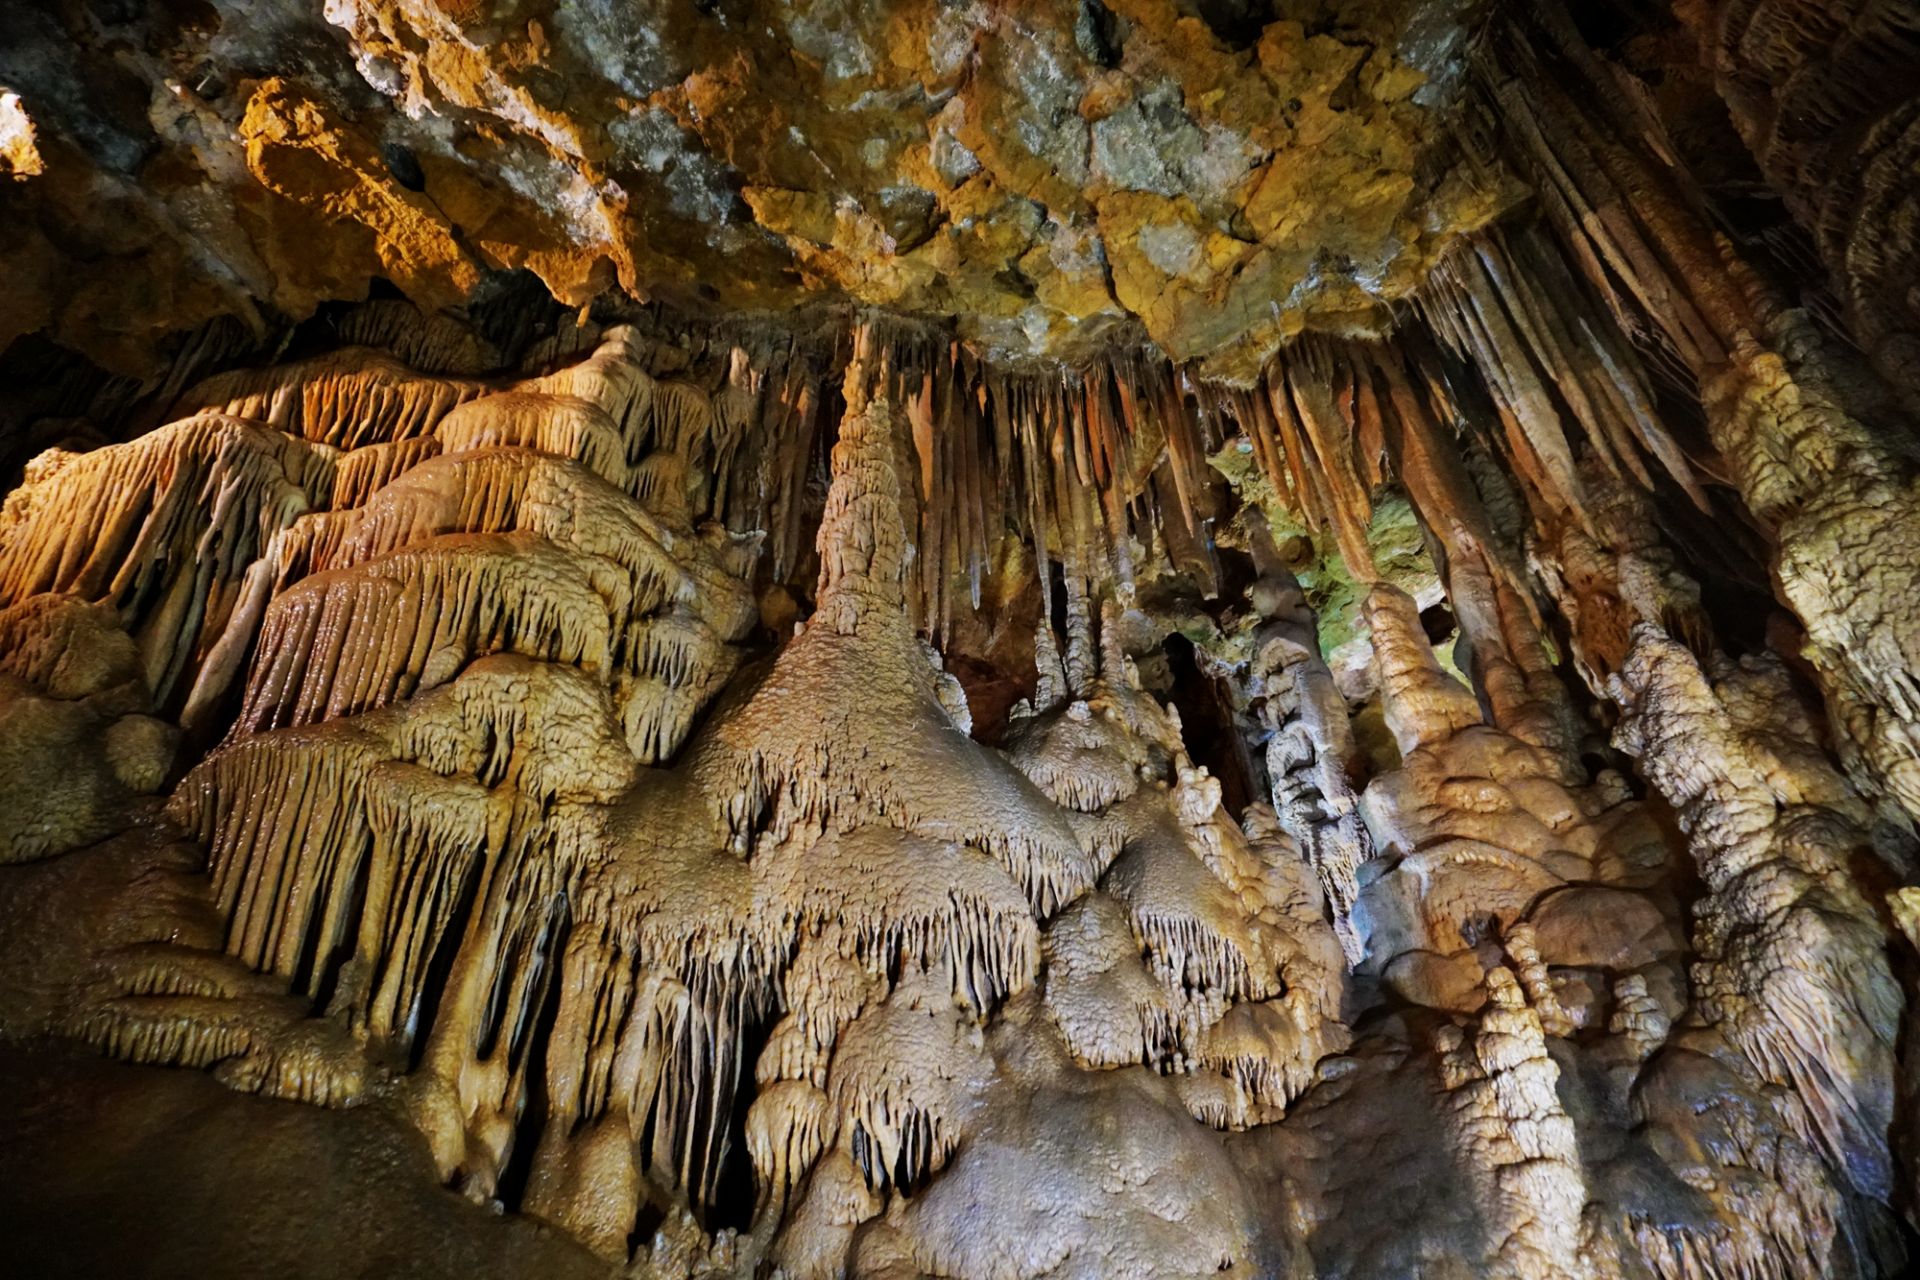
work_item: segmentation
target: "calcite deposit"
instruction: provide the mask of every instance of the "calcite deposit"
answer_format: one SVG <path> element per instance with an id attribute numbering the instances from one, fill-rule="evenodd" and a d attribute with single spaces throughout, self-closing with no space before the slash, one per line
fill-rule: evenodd
<path id="1" fill-rule="evenodd" d="M 1908 1275 L 1920 1258 L 1920 1070 L 1911 997 L 1920 960 L 1920 502 L 1913 253 L 1920 10 L 1908 4 L 1147 0 L 196 3 L 163 0 L 17 14 L 0 55 L 0 1225 L 22 1274 L 1042 1280 L 1211 1276 L 1691 1280 Z"/>

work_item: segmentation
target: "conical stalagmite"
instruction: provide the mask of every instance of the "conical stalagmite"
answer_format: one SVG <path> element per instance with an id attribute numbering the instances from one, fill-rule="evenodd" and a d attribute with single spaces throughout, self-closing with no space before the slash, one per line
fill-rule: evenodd
<path id="1" fill-rule="evenodd" d="M 1582 1237 L 1583 1177 L 1573 1124 L 1563 1108 L 1556 1089 L 1558 1068 L 1547 1052 L 1540 1015 L 1529 1007 L 1512 972 L 1497 966 L 1486 973 L 1487 1004 L 1470 1034 L 1450 1026 L 1440 1031 L 1436 1043 L 1449 1100 L 1457 1114 L 1459 1150 L 1477 1202 L 1494 1210 L 1486 1226 L 1494 1243 L 1487 1275 L 1499 1276 L 1551 1275 L 1577 1277 L 1591 1273 L 1591 1260 Z"/>

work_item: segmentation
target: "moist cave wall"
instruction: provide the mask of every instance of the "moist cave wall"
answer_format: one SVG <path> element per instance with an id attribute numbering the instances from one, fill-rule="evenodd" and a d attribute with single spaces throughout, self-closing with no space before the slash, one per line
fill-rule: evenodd
<path id="1" fill-rule="evenodd" d="M 1066 1279 L 1070 1277 L 1871 1277 L 1909 1274 L 1920 1242 L 1914 983 L 1920 972 L 1920 365 L 1914 358 L 1920 7 L 1885 3 L 1425 0 L 689 3 L 152 0 L 21 13 L 0 50 L 0 1223 L 21 1275 Z"/>

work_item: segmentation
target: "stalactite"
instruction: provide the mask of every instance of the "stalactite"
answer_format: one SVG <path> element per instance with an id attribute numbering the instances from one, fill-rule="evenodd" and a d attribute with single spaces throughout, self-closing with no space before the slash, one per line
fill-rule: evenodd
<path id="1" fill-rule="evenodd" d="M 208 331 L 146 389 L 62 393 L 93 420 L 38 425 L 45 454 L 0 514 L 0 1049 L 67 1042 L 241 1089 L 412 1125 L 425 1192 L 542 1222 L 616 1271 L 673 1276 L 1899 1275 L 1910 1242 L 1900 961 L 1882 905 L 1910 925 L 1914 874 L 1898 804 L 1920 813 L 1911 597 L 1920 598 L 1904 419 L 1715 229 L 1646 88 L 1600 58 L 1557 9 L 1496 8 L 1432 46 L 1350 42 L 1372 18 L 1262 24 L 1068 5 L 1018 15 L 1034 49 L 1103 62 L 1048 127 L 1086 130 L 1088 207 L 1019 202 L 1057 256 L 1090 227 L 1107 237 L 1090 290 L 1139 290 L 1129 261 L 1175 254 L 1191 200 L 1157 191 L 1245 145 L 1234 188 L 1293 203 L 1233 216 L 1208 204 L 1193 266 L 1227 346 L 1174 358 L 1105 311 L 1075 335 L 1045 329 L 1058 281 L 1037 257 L 1004 258 L 987 274 L 1038 286 L 1027 311 L 965 314 L 985 246 L 1011 229 L 997 215 L 946 216 L 959 192 L 1014 190 L 973 96 L 943 115 L 880 219 L 869 201 L 825 203 L 810 235 L 755 242 L 728 213 L 706 229 L 741 260 L 790 251 L 804 268 L 767 297 L 812 291 L 854 237 L 889 244 L 883 290 L 926 232 L 955 315 L 938 320 L 834 305 L 801 318 L 591 296 L 542 252 L 428 314 L 406 304 L 333 306 L 244 340 Z M 1039 92 L 1004 82 L 1002 16 L 934 23 L 965 88 L 915 69 L 927 33 L 909 22 L 882 59 L 847 76 L 806 53 L 740 60 L 746 79 L 846 81 L 825 108 L 863 121 L 894 91 L 857 83 L 884 74 L 937 105 L 959 94 Z M 1295 256 L 1265 239 L 1329 194 L 1295 182 L 1281 133 L 1349 158 L 1379 216 L 1341 233 L 1396 241 L 1405 256 L 1363 265 L 1360 244 Z M 633 137 L 707 137 L 744 80 L 709 68 L 608 132 L 600 191 L 627 190 Z M 417 160 L 397 140 L 379 152 L 403 205 L 452 217 L 476 203 L 449 166 L 504 143 L 487 129 Z M 528 28 L 533 52 L 497 90 L 535 107 L 579 56 L 587 27 Z M 729 156 L 752 209 L 818 195 L 744 134 Z M 1396 142 L 1360 145 L 1382 121 L 1426 121 L 1414 189 L 1447 190 L 1445 211 L 1406 203 Z M 1782 4 L 1692 5 L 1694 24 L 1752 21 L 1717 57 L 1764 49 Z M 692 242 L 646 216 L 631 254 L 609 264 L 624 290 Z M 1215 97 L 1158 64 L 1167 24 L 1230 88 Z M 1768 546 L 1785 615 L 1741 617 Z M 705 179 L 690 150 L 651 168 L 675 192 Z M 278 365 L 216 373 L 228 360 L 365 343 Z M 514 228 L 462 229 L 460 254 L 495 252 Z M 1270 330 L 1239 290 L 1274 285 Z M 1827 717 L 1802 701 L 1802 657 L 1827 699 Z M 837 32 L 834 68 L 876 52 Z"/>
<path id="2" fill-rule="evenodd" d="M 1229 414 L 1286 500 L 1309 504 L 1348 568 L 1374 575 L 1367 511 L 1390 482 L 1405 485 L 1430 533 L 1473 657 L 1477 695 L 1438 663 L 1410 598 L 1380 584 L 1365 605 L 1384 708 L 1404 758 L 1356 801 L 1357 748 L 1298 582 L 1268 563 L 1247 658 L 1269 718 L 1277 807 L 1234 824 L 1122 646 L 1137 589 L 1120 549 L 1137 541 L 1161 573 L 1207 544 L 1198 441 L 1150 440 L 1178 397 L 1173 380 L 998 383 L 951 353 L 926 361 L 870 335 L 857 345 L 819 542 L 818 610 L 773 660 L 720 693 L 755 614 L 743 584 L 755 539 L 690 523 L 696 507 L 741 496 L 733 480 L 686 484 L 698 426 L 760 406 L 802 434 L 804 382 L 754 383 L 733 359 L 719 398 L 660 396 L 629 340 L 614 338 L 571 380 L 473 398 L 441 419 L 435 446 L 366 444 L 330 464 L 320 509 L 280 522 L 248 563 L 194 701 L 216 723 L 225 679 L 246 676 L 240 728 L 178 791 L 171 814 L 209 847 L 210 922 L 199 950 L 159 943 L 151 1008 L 120 996 L 67 1032 L 131 1058 L 214 1065 L 237 1086 L 339 1104 L 403 1061 L 405 1099 L 444 1176 L 475 1198 L 499 1197 L 623 1262 L 651 1204 L 715 1213 L 732 1160 L 752 1161 L 760 1225 L 741 1247 L 802 1271 L 835 1252 L 967 1269 L 993 1244 L 955 1242 L 934 1207 L 1003 1184 L 1009 1095 L 1117 1099 L 1182 1162 L 1212 1159 L 1193 1135 L 1275 1132 L 1344 1069 L 1344 958 L 1410 1001 L 1482 1020 L 1456 1042 L 1443 1031 L 1435 1086 L 1452 1085 L 1464 1185 L 1494 1231 L 1486 1265 L 1521 1272 L 1634 1242 L 1651 1259 L 1773 1256 L 1739 1233 L 1595 1214 L 1544 1048 L 1600 1035 L 1620 1060 L 1651 1071 L 1680 1014 L 1664 845 L 1612 778 L 1590 787 L 1506 518 L 1483 503 L 1436 414 L 1454 411 L 1432 371 L 1380 348 L 1323 346 L 1290 360 L 1264 394 L 1206 399 L 1209 433 Z M 1035 661 L 1054 670 L 1009 731 L 1006 763 L 966 739 L 967 698 L 914 627 L 942 636 L 967 607 L 986 543 L 1011 521 L 1058 563 L 1062 636 L 1044 611 Z M 1817 1243 L 1853 1219 L 1814 1173 L 1752 1156 L 1762 1203 L 1805 1210 Z M 1115 1249 L 1149 1227 L 1106 1216 L 1132 1193 L 1087 1189 L 1049 1229 Z M 1198 1217 L 1208 1257 L 1263 1257 L 1232 1204 Z M 1626 500 L 1594 512 L 1626 575 L 1641 534 Z M 56 645 L 27 627 L 21 669 L 58 674 Z M 975 482 L 1004 467 L 1023 478 L 996 516 Z M 660 1250 L 735 1247 L 693 1225 L 661 1236 Z M 1588 459 L 1590 499 L 1632 483 Z M 797 474 L 764 508 L 798 519 Z M 347 1026 L 382 1051 L 369 1061 L 340 1039 Z"/>
<path id="3" fill-rule="evenodd" d="M 1076 894 L 1091 881 L 1095 868 L 1064 822 L 1025 779 L 960 736 L 938 704 L 932 670 L 914 641 L 904 608 L 906 552 L 888 400 L 865 389 L 870 367 L 858 360 L 847 375 L 849 412 L 834 457 L 836 485 L 830 494 L 819 537 L 821 570 L 817 612 L 752 698 L 732 711 L 713 744 L 715 769 L 730 770 L 744 799 L 729 817 L 735 841 L 784 840 L 794 831 L 862 818 L 981 848 L 1006 865 L 1043 913 Z M 840 796 L 857 798 L 857 809 L 832 811 Z M 893 678 L 876 687 L 872 676 L 881 669 Z"/>
<path id="4" fill-rule="evenodd" d="M 1010 749 L 1013 759 L 1055 798 L 1113 828 L 1117 853 L 1096 888 L 1051 923 L 1043 936 L 1051 973 L 1045 994 L 1049 1016 L 1077 1058 L 1093 1068 L 1141 1063 L 1172 1070 L 1185 1060 L 1181 1094 L 1192 1113 L 1217 1127 L 1236 1128 L 1279 1116 L 1307 1084 L 1306 1066 L 1337 1041 L 1339 955 L 1302 852 L 1288 844 L 1263 862 L 1236 828 L 1219 824 L 1219 784 L 1185 762 L 1176 722 L 1142 691 L 1116 640 L 1118 612 L 1103 609 L 1098 660 L 1071 701 L 1042 710 L 1018 727 Z"/>
<path id="5" fill-rule="evenodd" d="M 527 450 L 497 448 L 428 458 L 381 487 L 358 508 L 310 515 L 285 528 L 250 575 L 240 602 L 193 689 L 187 719 L 194 724 L 213 714 L 257 632 L 260 644 L 241 723 L 256 728 L 366 709 L 445 678 L 465 656 L 505 648 L 587 664 L 613 683 L 631 743 L 649 762 L 671 756 L 734 663 L 728 644 L 742 637 L 753 621 L 729 534 L 697 535 L 665 525 L 626 495 L 572 462 Z M 316 653 L 317 636 L 333 647 Z"/>
<path id="6" fill-rule="evenodd" d="M 233 950 L 317 992 L 334 980 L 337 948 L 352 945 L 334 1001 L 380 1038 L 428 1036 L 432 1074 L 448 1092 L 424 1091 L 421 1115 L 448 1172 L 478 1189 L 493 1185 L 516 1140 L 511 1130 L 532 1076 L 522 1030 L 501 1050 L 486 1045 L 540 1003 L 552 898 L 530 856 L 573 858 L 605 836 L 568 795 L 608 800 L 632 780 L 624 746 L 598 770 L 580 771 L 600 748 L 550 737 L 561 726 L 598 724 L 599 742 L 623 742 L 605 692 L 556 668 L 500 656 L 476 662 L 450 686 L 388 712 L 242 739 L 205 766 L 180 814 L 211 840 Z M 661 527 L 628 499 L 568 463 L 525 453 L 455 454 L 384 485 L 362 509 L 316 518 L 298 554 L 282 549 L 283 571 L 315 571 L 268 606 L 244 725 L 347 714 L 387 702 L 401 680 L 439 681 L 497 640 L 608 674 L 616 663 L 673 689 L 706 687 L 720 641 L 700 612 L 737 638 L 746 625 L 723 547 Z M 687 1114 L 715 1104 L 697 1088 L 634 1102 L 641 1118 L 663 1108 L 650 1165 L 701 1202 L 712 1197 L 725 1136 Z M 657 693 L 619 699 L 676 721 L 671 729 L 629 726 L 648 758 L 670 751 L 686 731 L 689 708 L 663 710 Z M 303 606 L 364 596 L 366 586 L 396 581 L 423 589 L 377 606 L 378 591 L 331 623 Z M 715 1015 L 702 1014 L 654 1051 L 656 1059 L 686 1053 L 687 1036 L 715 1036 Z M 328 701 L 265 711 L 267 687 L 307 688 Z M 363 679 L 296 679 L 314 662 L 353 662 Z M 423 986 L 436 956 L 456 956 L 446 996 Z M 390 640 L 387 665 L 366 668 L 365 628 Z M 511 989 L 520 1006 L 489 1011 L 488 989 Z M 561 575 L 542 585 L 526 568 L 543 559 Z M 314 625 L 337 646 L 317 651 L 306 637 Z M 542 726 L 523 719 L 528 706 L 559 717 Z M 672 601 L 687 614 L 634 617 Z M 420 814 L 410 800 L 425 790 L 439 801 Z M 573 606 L 552 594 L 573 574 Z M 423 1025 L 421 1009 L 438 1003 L 444 1016 Z M 366 695 L 341 701 L 334 693 L 352 686 Z M 523 591 L 527 609 L 505 598 Z"/>
<path id="7" fill-rule="evenodd" d="M 1654 463 L 1702 509 L 1708 504 L 1694 465 L 1660 421 L 1638 357 L 1619 337 L 1615 324 L 1592 307 L 1537 228 L 1528 227 L 1508 235 L 1497 232 L 1474 238 L 1441 265 L 1422 300 L 1424 316 L 1454 351 L 1481 374 L 1495 399 L 1516 473 L 1525 478 L 1556 518 L 1584 524 L 1588 506 L 1576 444 L 1590 446 L 1593 467 L 1611 480 L 1651 487 Z"/>
<path id="8" fill-rule="evenodd" d="M 1893 602 L 1910 598 L 1920 580 L 1913 530 L 1920 527 L 1913 469 L 1858 417 L 1859 389 L 1841 376 L 1805 314 L 1791 310 L 1704 220 L 1677 174 L 1615 136 L 1560 84 L 1555 67 L 1573 66 L 1576 75 L 1597 86 L 1591 57 L 1561 33 L 1562 58 L 1549 67 L 1544 53 L 1516 30 L 1497 44 L 1510 70 L 1484 74 L 1515 133 L 1515 151 L 1542 177 L 1550 214 L 1593 285 L 1622 316 L 1641 315 L 1699 384 L 1709 434 L 1742 497 L 1775 542 L 1775 589 L 1808 629 L 1808 648 L 1857 781 L 1920 814 L 1920 772 L 1915 769 L 1916 699 L 1905 674 L 1920 646 L 1911 626 L 1889 612 Z M 1863 567 L 1837 576 L 1828 568 L 1837 558 Z"/>
<path id="9" fill-rule="evenodd" d="M 330 508 L 334 510 L 345 510 L 361 506 L 388 484 L 442 451 L 441 440 L 426 436 L 364 446 L 341 455 L 336 464 Z"/>
<path id="10" fill-rule="evenodd" d="M 537 536 L 461 535 L 432 540 L 347 569 L 315 574 L 273 601 L 262 620 L 259 651 L 238 723 L 248 731 L 312 722 L 378 707 L 444 680 L 471 658 L 499 649 L 606 671 L 619 637 L 614 628 L 631 606 L 625 584 L 605 565 L 569 556 Z"/>
<path id="11" fill-rule="evenodd" d="M 325 499 L 331 488 L 334 454 L 231 417 L 202 416 L 169 425 L 128 444 L 76 456 L 53 450 L 34 462 L 24 486 L 10 494 L 0 518 L 0 601 L 11 603 L 40 592 L 66 592 L 113 605 L 140 643 L 145 677 L 158 702 L 165 704 L 202 648 L 218 634 L 246 568 L 280 528 Z"/>
<path id="12" fill-rule="evenodd" d="M 896 988 L 886 1001 L 851 1022 L 838 1041 L 828 1098 L 840 1112 L 842 1129 L 850 1154 L 871 1187 L 882 1192 L 892 1186 L 913 1187 L 945 1165 L 964 1133 L 966 1094 L 978 1087 L 983 1067 L 977 1046 L 970 1044 L 965 1022 L 954 1014 L 936 972 L 924 989 L 911 981 Z"/>
<path id="13" fill-rule="evenodd" d="M 1371 580 L 1375 572 L 1365 530 L 1372 513 L 1368 494 L 1357 473 L 1354 457 L 1356 411 L 1350 372 L 1335 369 L 1333 352 L 1312 344 L 1288 360 L 1287 383 L 1305 451 L 1300 463 L 1312 483 L 1315 479 L 1325 486 L 1326 512 L 1349 568 L 1361 582 Z"/>
<path id="14" fill-rule="evenodd" d="M 905 960 L 949 973 L 956 984 L 953 994 L 984 1016 L 996 1003 L 1032 984 L 1037 964 L 1037 944 L 1026 903 L 996 863 L 971 850 L 867 829 L 838 838 L 828 837 L 810 847 L 803 860 L 774 850 L 761 870 L 776 911 L 803 930 L 819 929 L 835 918 L 850 931 L 867 964 L 881 973 L 894 972 Z M 888 882 L 910 872 L 923 888 Z M 931 876 L 933 866 L 947 867 L 946 875 Z M 864 905 L 848 893 L 868 896 Z"/>
<path id="15" fill-rule="evenodd" d="M 1529 560 L 1567 622 L 1576 666 L 1592 693 L 1605 697 L 1609 679 L 1620 670 L 1627 656 L 1633 625 L 1642 622 L 1655 624 L 1681 637 L 1698 654 L 1713 648 L 1712 626 L 1702 606 L 1700 587 L 1677 566 L 1674 553 L 1661 537 L 1653 503 L 1643 490 L 1593 473 L 1589 467 L 1587 479 L 1595 537 L 1570 524 L 1542 528 L 1529 549 Z"/>
<path id="16" fill-rule="evenodd" d="M 434 437 L 448 453 L 514 448 L 527 449 L 574 459 L 595 475 L 632 493 L 637 483 L 627 456 L 627 445 L 617 425 L 602 407 L 586 399 L 518 391 L 476 398 L 437 422 Z"/>
<path id="17" fill-rule="evenodd" d="M 1487 375 L 1498 406 L 1506 444 L 1516 471 L 1560 518 L 1581 520 L 1584 512 L 1583 497 L 1576 476 L 1573 455 L 1544 382 L 1534 367 L 1525 342 L 1534 335 L 1517 328 L 1479 255 L 1463 252 L 1446 264 L 1447 273 L 1436 275 L 1436 283 L 1444 289 L 1446 311 L 1428 310 L 1438 329 L 1468 361 Z"/>
<path id="18" fill-rule="evenodd" d="M 173 413 L 211 412 L 254 421 L 312 442 L 350 451 L 361 446 L 426 436 L 454 407 L 484 392 L 484 384 L 474 380 L 435 378 L 418 375 L 395 359 L 373 350 L 348 348 L 304 362 L 216 375 L 183 394 Z"/>
<path id="19" fill-rule="evenodd" d="M 1760 3 L 1695 3 L 1676 6 L 1676 16 L 1693 26 L 1699 37 L 1701 62 L 1713 72 L 1735 127 L 1801 226 L 1812 235 L 1846 304 L 1853 329 L 1883 375 L 1911 397 L 1920 387 L 1919 317 L 1907 292 L 1917 248 L 1911 225 L 1911 174 L 1920 141 L 1911 73 L 1920 50 L 1920 15 L 1910 3 L 1811 5 L 1788 0 Z"/>

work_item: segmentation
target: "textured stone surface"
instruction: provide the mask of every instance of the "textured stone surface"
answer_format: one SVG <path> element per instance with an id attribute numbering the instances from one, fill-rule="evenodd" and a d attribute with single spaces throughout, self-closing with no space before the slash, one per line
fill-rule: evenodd
<path id="1" fill-rule="evenodd" d="M 159 337 L 218 313 L 305 315 L 324 299 L 357 297 L 379 276 L 428 308 L 460 304 L 489 272 L 526 267 L 569 306 L 609 292 L 739 310 L 842 299 L 956 323 L 961 333 L 1010 356 L 1084 354 L 1105 337 L 1143 333 L 1171 353 L 1244 378 L 1279 341 L 1306 326 L 1375 330 L 1456 232 L 1482 224 L 1513 197 L 1496 179 L 1457 166 L 1441 122 L 1470 5 L 1434 0 L 1365 6 L 1297 4 L 1229 41 L 1172 0 L 990 4 L 653 0 L 630 8 L 588 0 L 479 6 L 434 0 L 349 0 L 324 6 L 277 2 L 144 11 L 97 7 L 23 16 L 0 57 L 8 159 L 0 253 L 7 281 L 0 340 L 40 328 L 112 366 L 140 372 Z"/>

